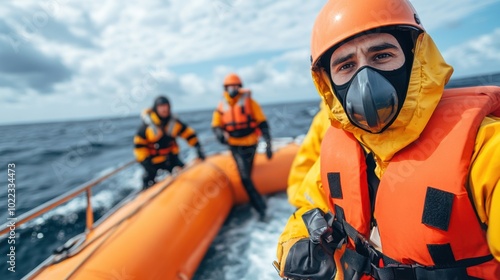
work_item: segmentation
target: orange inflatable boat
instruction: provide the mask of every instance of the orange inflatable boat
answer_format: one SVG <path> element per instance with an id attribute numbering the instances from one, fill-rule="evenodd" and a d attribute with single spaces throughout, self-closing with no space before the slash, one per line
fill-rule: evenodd
<path id="1" fill-rule="evenodd" d="M 226 153 L 209 157 L 204 162 L 197 162 L 182 171 L 175 177 L 169 177 L 124 203 L 114 212 L 98 223 L 93 223 L 92 217 L 87 222 L 87 231 L 67 242 L 65 247 L 61 249 L 28 275 L 27 279 L 170 279 L 191 279 L 211 243 L 234 205 L 247 202 L 248 198 L 241 184 L 235 164 L 230 154 Z M 253 178 L 256 186 L 261 193 L 268 194 L 285 190 L 290 166 L 298 148 L 296 144 L 291 143 L 275 152 L 272 160 L 267 160 L 263 154 L 256 155 L 253 173 Z"/>

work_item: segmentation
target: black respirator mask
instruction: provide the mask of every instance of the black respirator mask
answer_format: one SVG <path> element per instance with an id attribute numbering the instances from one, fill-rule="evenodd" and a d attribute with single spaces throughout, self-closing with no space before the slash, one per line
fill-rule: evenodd
<path id="1" fill-rule="evenodd" d="M 364 66 L 357 71 L 350 81 L 342 85 L 337 85 L 333 84 L 337 97 L 341 103 L 348 118 L 354 125 L 362 129 L 371 133 L 380 133 L 390 125 L 396 119 L 405 98 L 408 85 L 408 77 L 405 64 L 398 69 L 391 71 L 382 71 L 369 66 Z"/>
<path id="2" fill-rule="evenodd" d="M 389 71 L 384 71 L 368 66 L 361 67 L 348 82 L 342 85 L 337 85 L 333 83 L 330 76 L 329 67 L 325 67 L 330 77 L 336 96 L 342 105 L 347 116 L 352 124 L 370 133 L 381 133 L 391 125 L 397 117 L 401 109 L 406 98 L 414 56 L 412 50 L 416 39 L 420 31 L 415 29 L 389 29 L 384 31 L 394 36 L 398 41 L 405 56 L 405 62 L 400 68 Z M 326 57 L 328 61 L 334 49 L 332 49 Z"/>
<path id="3" fill-rule="evenodd" d="M 228 90 L 228 93 L 231 98 L 233 98 L 237 96 L 239 92 L 239 89 L 237 88 L 232 88 Z"/>

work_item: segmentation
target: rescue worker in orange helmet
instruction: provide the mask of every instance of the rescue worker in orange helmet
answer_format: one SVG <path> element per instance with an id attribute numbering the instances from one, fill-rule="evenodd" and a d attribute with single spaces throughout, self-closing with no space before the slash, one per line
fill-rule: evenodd
<path id="1" fill-rule="evenodd" d="M 261 217 L 265 216 L 267 206 L 265 200 L 255 187 L 251 179 L 252 167 L 257 145 L 260 135 L 262 135 L 266 143 L 266 155 L 268 159 L 272 158 L 271 136 L 266 118 L 261 108 L 257 102 L 251 98 L 251 94 L 250 90 L 244 88 L 241 80 L 238 75 L 231 73 L 224 80 L 223 84 L 224 88 L 223 97 L 213 114 L 212 125 L 213 132 L 220 143 L 228 145 L 235 161 L 238 169 L 243 186 L 250 199 L 250 203 L 260 215 Z"/>
<path id="2" fill-rule="evenodd" d="M 452 67 L 446 63 L 408 0 L 391 1 L 383 0 L 329 0 L 317 17 L 312 34 L 312 76 L 318 92 L 329 107 L 331 124 L 322 142 L 319 164 L 306 176 L 310 181 L 302 184 L 297 192 L 305 198 L 296 202 L 297 210 L 290 218 L 278 242 L 276 267 L 280 270 L 280 276 L 295 279 L 500 279 L 500 87 L 486 86 L 443 90 L 452 73 Z"/>
<path id="3" fill-rule="evenodd" d="M 196 134 L 195 130 L 183 123 L 175 116 L 171 114 L 171 107 L 168 98 L 164 96 L 158 96 L 154 101 L 153 107 L 143 111 L 141 115 L 142 123 L 134 138 L 134 143 L 135 147 L 134 152 L 136 159 L 144 167 L 143 184 L 143 190 L 154 184 L 158 170 L 163 169 L 171 172 L 176 167 L 184 168 L 184 164 L 179 158 L 179 147 L 176 141 L 176 137 L 181 137 L 191 146 L 195 148 L 199 159 L 204 160 L 205 156 Z"/>

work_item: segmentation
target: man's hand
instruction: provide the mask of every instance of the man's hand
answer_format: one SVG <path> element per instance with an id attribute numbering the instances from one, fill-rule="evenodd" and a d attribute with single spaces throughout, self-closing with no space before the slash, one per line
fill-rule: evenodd
<path id="1" fill-rule="evenodd" d="M 199 159 L 203 161 L 206 158 L 204 153 L 200 145 L 199 147 L 198 145 L 197 150 L 197 154 Z"/>
<path id="2" fill-rule="evenodd" d="M 270 142 L 266 143 L 266 155 L 267 159 L 271 159 L 273 155 L 272 146 Z"/>
<path id="3" fill-rule="evenodd" d="M 213 131 L 217 140 L 222 144 L 227 144 L 227 141 L 223 131 L 222 128 L 218 127 L 213 127 Z"/>
<path id="4" fill-rule="evenodd" d="M 334 278 L 336 273 L 336 267 L 333 255 L 337 244 L 332 236 L 333 230 L 329 223 L 328 219 L 320 209 L 316 208 L 303 214 L 302 218 L 307 228 L 309 234 L 309 238 L 298 238 L 292 239 L 282 244 L 278 251 L 278 261 L 275 265 L 279 272 L 281 277 L 285 277 L 291 279 L 300 279 L 329 280 Z"/>

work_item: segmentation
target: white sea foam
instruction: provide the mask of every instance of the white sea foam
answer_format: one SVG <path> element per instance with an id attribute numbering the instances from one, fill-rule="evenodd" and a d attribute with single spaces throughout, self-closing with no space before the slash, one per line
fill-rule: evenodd
<path id="1" fill-rule="evenodd" d="M 92 190 L 93 195 L 91 199 L 91 203 L 94 210 L 99 209 L 104 212 L 108 210 L 121 200 L 124 198 L 124 193 L 140 190 L 142 186 L 142 170 L 137 166 L 133 166 L 118 173 L 107 182 L 108 185 L 99 186 L 95 186 Z M 21 228 L 39 227 L 44 224 L 47 220 L 54 219 L 58 220 L 62 225 L 69 225 L 75 223 L 78 216 L 77 213 L 85 211 L 87 204 L 87 200 L 85 194 L 81 194 L 68 202 L 60 206 L 25 224 L 21 225 Z M 95 179 L 113 170 L 115 168 L 108 168 L 96 174 Z M 105 188 L 100 191 L 99 188 Z"/>
<path id="2" fill-rule="evenodd" d="M 268 218 L 264 221 L 259 220 L 258 215 L 252 211 L 252 216 L 242 223 L 233 222 L 230 220 L 225 224 L 225 228 L 221 231 L 223 236 L 218 236 L 213 245 L 217 252 L 216 254 L 225 254 L 226 261 L 222 267 L 207 269 L 206 273 L 202 270 L 197 279 L 210 279 L 216 275 L 224 276 L 221 279 L 235 279 L 252 280 L 257 279 L 268 280 L 273 280 L 278 278 L 277 272 L 272 264 L 276 257 L 276 247 L 279 236 L 286 222 L 293 211 L 293 207 L 289 204 L 285 192 L 268 198 Z M 211 256 L 217 260 L 217 256 Z M 205 274 L 211 275 L 207 278 Z"/>

